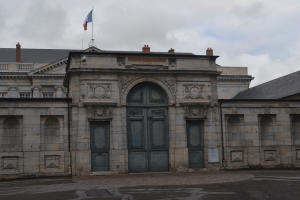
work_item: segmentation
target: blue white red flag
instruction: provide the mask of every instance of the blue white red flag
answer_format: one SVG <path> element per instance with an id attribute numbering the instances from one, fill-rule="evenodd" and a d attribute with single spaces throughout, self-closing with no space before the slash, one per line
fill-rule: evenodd
<path id="1" fill-rule="evenodd" d="M 84 28 L 84 30 L 87 30 L 87 23 L 92 22 L 92 14 L 93 10 L 91 10 L 89 14 L 87 16 L 83 24 Z"/>

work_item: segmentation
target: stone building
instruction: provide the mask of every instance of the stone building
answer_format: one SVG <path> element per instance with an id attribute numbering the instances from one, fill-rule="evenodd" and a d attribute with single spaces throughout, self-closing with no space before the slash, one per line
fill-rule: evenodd
<path id="1" fill-rule="evenodd" d="M 248 75 L 246 67 L 225 67 L 216 64 L 217 56 L 213 55 L 212 49 L 207 49 L 206 55 L 197 55 L 190 53 L 179 53 L 172 49 L 167 52 L 151 52 L 150 47 L 145 45 L 140 52 L 120 51 L 107 51 L 92 47 L 82 51 L 76 50 L 62 50 L 22 49 L 18 43 L 15 49 L 0 49 L 0 74 L 1 78 L 0 93 L 0 174 L 0 178 L 57 175 L 74 175 L 172 171 L 219 170 L 225 168 L 271 167 L 299 167 L 300 159 L 300 117 L 297 84 L 297 72 L 292 79 L 286 78 L 272 83 L 278 88 L 282 87 L 282 91 L 275 90 L 283 95 L 253 97 L 256 94 L 267 95 L 268 83 L 248 89 L 253 76 Z M 284 89 L 284 84 L 291 89 Z"/>

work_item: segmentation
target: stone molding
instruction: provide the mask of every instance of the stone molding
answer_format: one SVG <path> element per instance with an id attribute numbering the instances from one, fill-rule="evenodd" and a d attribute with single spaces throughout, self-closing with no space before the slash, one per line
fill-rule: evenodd
<path id="1" fill-rule="evenodd" d="M 127 65 L 126 68 L 142 69 L 154 70 L 163 69 L 168 69 L 168 66 L 160 65 L 155 65 L 139 64 L 133 64 L 131 65 Z"/>
<path id="2" fill-rule="evenodd" d="M 167 94 L 169 102 L 169 104 L 171 103 L 175 103 L 176 95 L 176 81 L 174 77 L 155 77 L 157 78 L 148 77 L 142 76 L 144 77 L 132 76 L 120 76 L 119 79 L 119 87 L 120 97 L 124 103 L 122 104 L 126 104 L 126 98 L 127 94 L 132 87 L 137 84 L 143 82 L 152 82 L 157 84 L 163 88 Z M 173 102 L 170 101 L 172 100 Z"/>

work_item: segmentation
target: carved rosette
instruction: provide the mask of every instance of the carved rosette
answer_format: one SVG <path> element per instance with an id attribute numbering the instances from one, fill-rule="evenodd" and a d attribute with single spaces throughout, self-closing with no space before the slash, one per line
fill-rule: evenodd
<path id="1" fill-rule="evenodd" d="M 88 84 L 88 94 L 89 98 L 96 98 L 100 99 L 107 98 L 111 98 L 111 84 Z"/>
<path id="2" fill-rule="evenodd" d="M 203 91 L 203 87 L 205 86 L 202 85 L 185 85 L 184 88 L 184 98 L 189 99 L 204 99 Z"/>
<path id="3" fill-rule="evenodd" d="M 205 107 L 185 107 L 185 118 L 206 118 L 207 116 L 207 108 Z"/>

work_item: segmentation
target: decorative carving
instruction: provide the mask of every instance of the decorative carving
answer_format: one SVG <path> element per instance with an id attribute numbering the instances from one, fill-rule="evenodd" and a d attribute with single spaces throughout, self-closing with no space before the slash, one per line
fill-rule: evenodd
<path id="1" fill-rule="evenodd" d="M 174 99 L 175 99 L 176 95 L 176 83 L 175 78 L 167 78 L 163 77 L 165 78 L 157 78 L 160 80 L 167 86 L 171 93 Z"/>
<path id="2" fill-rule="evenodd" d="M 185 91 L 184 89 L 185 93 L 184 98 L 199 99 L 204 99 L 203 92 L 203 85 L 185 85 Z"/>
<path id="3" fill-rule="evenodd" d="M 169 58 L 169 66 L 171 67 L 175 67 L 176 65 L 176 58 Z"/>
<path id="4" fill-rule="evenodd" d="M 188 118 L 206 118 L 207 114 L 207 108 L 205 107 L 185 107 L 185 117 Z"/>
<path id="5" fill-rule="evenodd" d="M 268 150 L 264 151 L 265 162 L 266 161 L 275 161 L 276 159 L 276 151 L 274 150 Z"/>
<path id="6" fill-rule="evenodd" d="M 231 162 L 243 162 L 243 156 L 244 152 L 242 151 L 231 151 Z"/>
<path id="7" fill-rule="evenodd" d="M 165 116 L 165 114 L 164 110 L 151 110 L 151 115 L 156 115 Z"/>
<path id="8" fill-rule="evenodd" d="M 126 68 L 130 68 L 141 69 L 156 69 L 154 70 L 159 69 L 168 69 L 168 66 L 158 65 L 138 65 L 132 64 L 134 65 L 130 65 L 126 66 Z"/>
<path id="9" fill-rule="evenodd" d="M 120 77 L 119 82 L 119 86 L 120 96 L 122 97 L 124 93 L 124 92 L 128 86 L 129 85 L 135 80 L 139 78 L 140 77 L 132 76 L 122 76 L 124 77 Z"/>
<path id="10" fill-rule="evenodd" d="M 100 108 L 98 109 L 94 109 L 93 112 L 93 116 L 94 118 L 107 116 L 107 108 Z"/>
<path id="11" fill-rule="evenodd" d="M 117 57 L 117 64 L 120 66 L 124 66 L 125 64 L 125 57 Z"/>
<path id="12" fill-rule="evenodd" d="M 112 119 L 113 117 L 113 108 L 111 107 L 102 107 L 94 106 L 90 106 L 86 108 L 88 113 L 89 119 Z"/>
<path id="13" fill-rule="evenodd" d="M 89 90 L 88 88 L 88 94 L 89 98 L 100 98 L 98 99 L 105 98 L 111 98 L 111 85 L 109 84 L 89 84 L 88 86 Z"/>
<path id="14" fill-rule="evenodd" d="M 129 115 L 132 115 L 130 116 L 135 115 L 143 115 L 143 110 L 141 109 L 130 109 L 129 111 Z"/>

